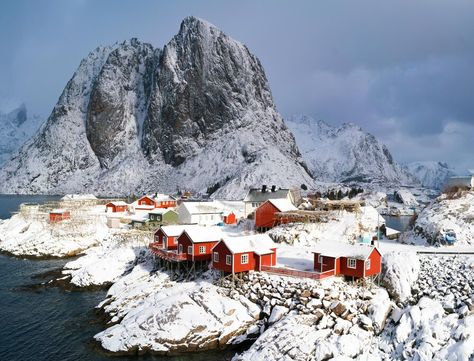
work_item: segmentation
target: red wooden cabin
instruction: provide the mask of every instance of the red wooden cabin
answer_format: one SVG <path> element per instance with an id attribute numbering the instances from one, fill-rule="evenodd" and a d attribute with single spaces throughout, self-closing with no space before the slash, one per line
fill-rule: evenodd
<path id="1" fill-rule="evenodd" d="M 182 234 L 186 227 L 187 226 L 175 225 L 170 226 L 165 226 L 161 227 L 155 232 L 154 237 L 154 242 L 149 246 L 152 246 L 170 250 L 177 250 L 177 241 L 178 237 Z"/>
<path id="2" fill-rule="evenodd" d="M 143 209 L 147 210 L 157 208 L 169 208 L 176 207 L 177 204 L 175 198 L 162 194 L 157 194 L 153 195 L 147 195 L 140 198 L 137 202 L 135 209 L 139 210 Z"/>
<path id="3" fill-rule="evenodd" d="M 186 254 L 187 261 L 210 261 L 211 259 L 212 248 L 222 239 L 224 235 L 222 231 L 219 227 L 211 226 L 186 226 L 185 230 L 178 238 L 178 254 Z"/>
<path id="4" fill-rule="evenodd" d="M 314 271 L 322 273 L 333 270 L 335 275 L 340 275 L 357 278 L 362 278 L 372 276 L 381 273 L 382 256 L 376 247 L 365 245 L 355 245 L 341 244 L 330 250 L 314 251 Z"/>
<path id="5" fill-rule="evenodd" d="M 224 216 L 223 220 L 225 224 L 235 224 L 237 222 L 236 215 L 232 212 L 228 213 L 230 214 Z"/>
<path id="6" fill-rule="evenodd" d="M 49 218 L 50 222 L 59 222 L 68 219 L 70 219 L 70 212 L 66 210 L 60 209 L 55 209 L 57 210 L 52 210 L 49 214 Z"/>
<path id="7" fill-rule="evenodd" d="M 114 213 L 121 212 L 126 212 L 127 210 L 128 204 L 122 201 L 113 201 L 115 202 L 110 202 L 106 204 L 106 212 L 110 212 Z"/>
<path id="8" fill-rule="evenodd" d="M 251 270 L 257 271 L 261 270 L 261 266 L 275 266 L 277 261 L 276 249 L 276 245 L 268 235 L 264 234 L 239 237 L 229 237 L 222 240 L 215 245 L 212 250 L 212 261 L 213 268 L 217 269 L 226 273 L 233 273 L 247 272 Z"/>
<path id="9" fill-rule="evenodd" d="M 275 226 L 276 222 L 275 213 L 280 212 L 293 211 L 298 209 L 286 198 L 284 199 L 271 199 L 266 201 L 257 208 L 255 212 L 255 225 L 258 231 L 265 231 Z"/>

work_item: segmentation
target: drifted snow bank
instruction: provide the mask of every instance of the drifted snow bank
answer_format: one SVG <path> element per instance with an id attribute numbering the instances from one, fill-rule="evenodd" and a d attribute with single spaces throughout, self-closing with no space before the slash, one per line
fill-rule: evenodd
<path id="1" fill-rule="evenodd" d="M 112 286 L 105 301 L 100 306 L 111 318 L 111 322 L 119 322 L 94 337 L 108 351 L 119 353 L 150 352 L 162 354 L 169 354 L 211 349 L 237 342 L 243 341 L 251 327 L 257 324 L 261 309 L 245 298 L 231 299 L 222 294 L 217 287 L 206 281 L 177 283 L 170 281 L 168 275 L 160 272 L 150 273 L 153 266 L 151 261 L 137 265 L 128 275 L 123 277 Z"/>
<path id="2" fill-rule="evenodd" d="M 441 240 L 441 231 L 451 229 L 455 231 L 457 236 L 457 244 L 464 245 L 474 245 L 474 191 L 465 191 L 459 198 L 453 199 L 448 199 L 445 194 L 438 198 L 421 212 L 418 217 L 415 226 L 415 232 L 429 242 L 434 243 Z"/>
<path id="3" fill-rule="evenodd" d="M 17 256 L 46 257 L 63 257 L 76 255 L 93 246 L 101 242 L 107 235 L 109 230 L 106 225 L 105 217 L 96 216 L 85 222 L 79 223 L 69 220 L 53 224 L 49 224 L 46 219 L 25 217 L 21 214 L 17 214 L 9 218 L 0 222 L 0 249 Z"/>
<path id="4" fill-rule="evenodd" d="M 268 232 L 271 238 L 280 243 L 286 243 L 291 245 L 310 246 L 323 240 L 331 240 L 336 239 L 342 242 L 346 242 L 353 243 L 361 233 L 374 231 L 378 224 L 382 224 L 386 221 L 380 216 L 375 208 L 370 206 L 363 206 L 359 212 L 349 212 L 345 211 L 339 212 L 328 212 L 328 222 L 322 223 L 308 224 L 298 223 L 278 226 L 272 229 Z"/>
<path id="5" fill-rule="evenodd" d="M 417 281 L 420 269 L 420 262 L 418 256 L 413 252 L 392 252 L 384 254 L 382 261 L 382 283 L 394 300 L 403 302 L 411 296 L 411 289 L 415 282 Z"/>

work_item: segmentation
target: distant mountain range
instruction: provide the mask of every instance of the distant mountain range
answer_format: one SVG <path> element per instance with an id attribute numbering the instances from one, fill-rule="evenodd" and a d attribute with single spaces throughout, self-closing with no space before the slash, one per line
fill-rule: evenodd
<path id="1" fill-rule="evenodd" d="M 307 116 L 291 116 L 286 122 L 294 135 L 304 160 L 315 178 L 323 182 L 362 183 L 376 183 L 394 185 L 413 185 L 418 183 L 414 176 L 395 161 L 387 148 L 372 135 L 362 130 L 359 126 L 350 123 L 337 127 L 332 126 L 320 120 L 315 120 Z"/>
<path id="2" fill-rule="evenodd" d="M 41 123 L 40 117 L 36 116 L 29 116 L 25 105 L 21 103 L 17 104 L 9 104 L 9 106 L 4 106 L 0 107 L 0 167 L 20 148 L 22 144 L 36 132 Z"/>
<path id="3" fill-rule="evenodd" d="M 422 162 L 414 162 L 407 165 L 408 171 L 416 177 L 421 183 L 425 187 L 438 190 L 442 190 L 448 178 L 457 175 L 453 168 L 449 167 L 447 163 L 432 161 L 424 161 Z"/>

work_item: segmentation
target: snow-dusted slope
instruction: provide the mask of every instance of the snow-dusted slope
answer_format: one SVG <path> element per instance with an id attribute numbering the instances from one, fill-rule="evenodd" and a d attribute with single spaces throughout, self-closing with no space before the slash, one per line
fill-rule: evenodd
<path id="1" fill-rule="evenodd" d="M 258 59 L 242 44 L 230 38 L 214 26 L 200 19 L 189 17 L 182 22 L 179 33 L 161 50 L 133 39 L 110 47 L 98 47 L 85 58 L 67 85 L 45 126 L 0 173 L 0 192 L 17 193 L 51 193 L 90 192 L 102 194 L 120 194 L 139 193 L 159 189 L 173 193 L 178 187 L 205 193 L 210 187 L 221 197 L 243 197 L 246 187 L 272 183 L 284 187 L 304 184 L 311 185 L 313 181 L 306 169 L 293 137 L 275 108 L 264 71 Z"/>
<path id="2" fill-rule="evenodd" d="M 37 116 L 28 117 L 27 109 L 24 104 L 7 104 L 0 103 L 0 166 L 6 162 L 10 158 L 13 153 L 19 149 L 21 145 L 36 132 L 40 124 L 40 118 Z"/>
<path id="3" fill-rule="evenodd" d="M 447 163 L 432 161 L 414 162 L 407 165 L 409 172 L 415 176 L 422 184 L 425 187 L 438 190 L 441 190 L 445 184 L 448 178 L 455 175 L 454 169 L 450 168 Z"/>
<path id="4" fill-rule="evenodd" d="M 330 182 L 376 182 L 396 184 L 412 184 L 416 182 L 414 178 L 394 160 L 388 149 L 372 135 L 363 131 L 359 126 L 349 123 L 336 128 L 320 120 L 318 121 L 306 116 L 294 116 L 287 120 L 287 125 L 293 132 L 304 159 L 315 179 Z"/>

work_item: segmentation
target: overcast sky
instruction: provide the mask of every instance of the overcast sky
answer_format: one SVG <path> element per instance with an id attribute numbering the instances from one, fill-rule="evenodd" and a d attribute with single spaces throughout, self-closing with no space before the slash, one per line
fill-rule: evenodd
<path id="1" fill-rule="evenodd" d="M 210 21 L 232 37 L 243 42 L 260 58 L 266 71 L 278 110 L 285 116 L 293 114 L 306 114 L 334 125 L 352 121 L 380 138 L 399 161 L 432 160 L 446 161 L 460 170 L 474 169 L 474 156 L 471 150 L 474 139 L 474 4 L 473 0 L 379 1 L 241 1 L 139 1 L 101 0 L 35 1 L 9 0 L 0 3 L 0 99 L 22 99 L 30 111 L 47 117 L 64 87 L 83 57 L 96 46 L 109 44 L 135 37 L 161 48 L 178 30 L 180 22 L 185 16 L 194 15 Z"/>

